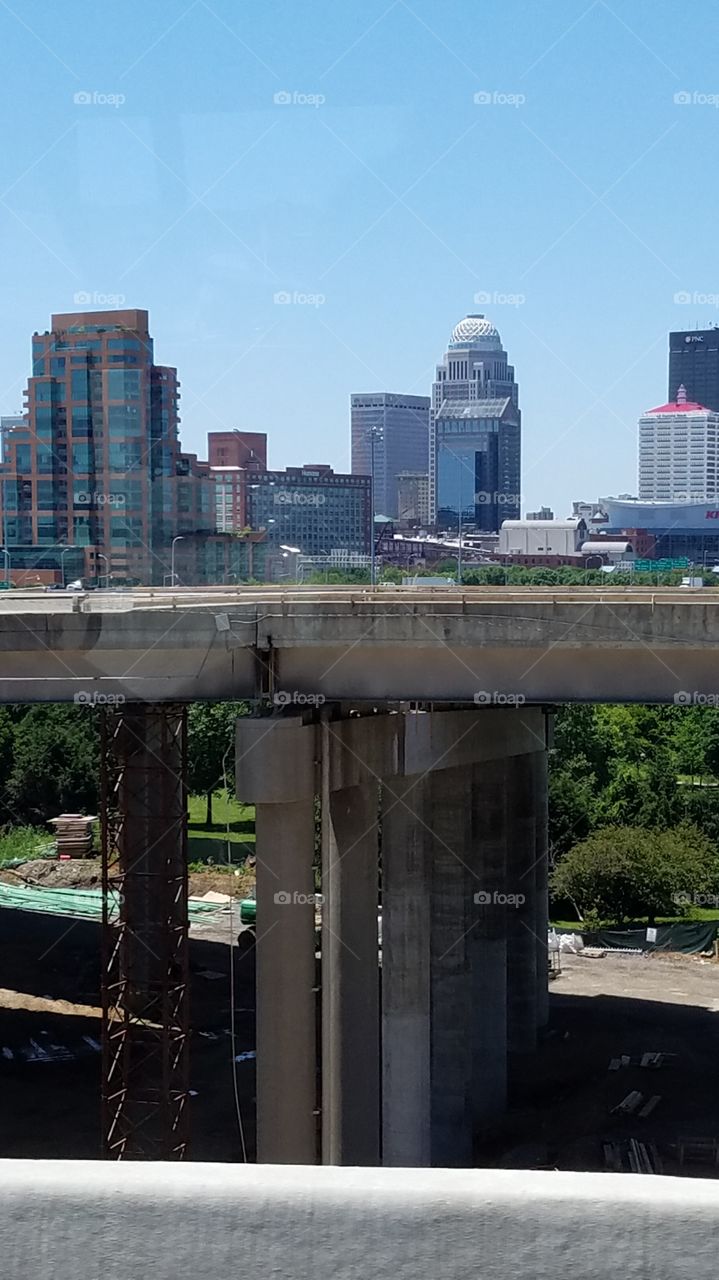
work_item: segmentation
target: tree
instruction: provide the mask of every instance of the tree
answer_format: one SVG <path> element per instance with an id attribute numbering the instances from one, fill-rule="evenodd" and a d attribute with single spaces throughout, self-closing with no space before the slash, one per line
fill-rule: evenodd
<path id="1" fill-rule="evenodd" d="M 719 862 L 714 848 L 698 828 L 688 823 L 666 830 L 647 830 L 635 827 L 608 827 L 594 833 L 571 849 L 551 874 L 551 888 L 555 897 L 572 901 L 581 919 L 588 914 L 618 922 L 647 916 L 652 924 L 657 916 L 682 914 L 693 895 L 714 892 L 719 882 Z"/>
<path id="2" fill-rule="evenodd" d="M 578 759 L 563 767 L 550 769 L 548 788 L 549 812 L 549 845 L 550 861 L 552 865 L 570 849 L 577 841 L 589 835 L 594 826 L 595 796 L 595 778 L 587 771 L 585 759 Z"/>
<path id="3" fill-rule="evenodd" d="M 226 777 L 232 786 L 234 776 L 234 753 L 235 723 L 238 717 L 250 713 L 247 703 L 225 702 L 191 704 L 188 715 L 188 783 L 189 791 L 206 795 L 206 826 L 212 825 L 212 794 L 223 785 Z"/>
<path id="4" fill-rule="evenodd" d="M 12 767 L 7 787 L 7 803 L 16 821 L 33 823 L 44 822 L 64 811 L 96 812 L 98 803 L 99 755 L 98 721 L 92 710 L 84 707 L 50 704 L 30 706 L 17 720 L 14 726 Z"/>

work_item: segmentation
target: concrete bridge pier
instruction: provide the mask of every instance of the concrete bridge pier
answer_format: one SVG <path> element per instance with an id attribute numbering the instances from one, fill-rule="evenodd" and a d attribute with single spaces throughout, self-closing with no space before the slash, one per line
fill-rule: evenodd
<path id="1" fill-rule="evenodd" d="M 377 859 L 379 784 L 374 780 L 362 785 L 346 787 L 323 795 L 322 948 L 322 1158 L 324 1164 L 375 1165 L 380 1164 L 380 1060 L 378 938 L 378 863 Z M 330 752 L 337 746 L 329 739 Z"/>
<path id="2" fill-rule="evenodd" d="M 340 708 L 326 708 L 318 725 L 280 716 L 238 722 L 238 796 L 257 805 L 258 925 L 257 993 L 258 1157 L 261 1161 L 315 1162 L 316 1036 L 312 905 L 317 795 L 322 839 L 322 915 L 321 1154 L 326 1165 L 470 1166 L 506 1108 L 508 1062 L 522 1070 L 536 1046 L 540 993 L 542 894 L 538 855 L 545 851 L 543 713 L 533 709 L 339 715 Z M 382 902 L 381 1003 L 377 918 L 380 885 Z"/>
<path id="3" fill-rule="evenodd" d="M 314 847 L 315 843 L 315 791 L 316 727 L 295 718 L 242 719 L 237 724 L 236 755 L 240 798 L 256 803 L 257 884 L 256 959 L 257 1095 L 257 1161 L 263 1163 L 316 1164 L 318 1132 L 317 1105 Z"/>
<path id="4" fill-rule="evenodd" d="M 506 833 L 507 842 L 506 915 L 507 959 L 507 1022 L 510 1088 L 521 1084 L 528 1057 L 535 1052 L 537 1043 L 537 955 L 536 912 L 536 832 L 533 755 L 521 755 L 512 760 L 510 770 L 511 802 L 508 807 Z"/>
<path id="5" fill-rule="evenodd" d="M 507 951 L 506 918 L 507 811 L 511 798 L 509 791 L 509 761 L 497 758 L 472 767 L 472 818 L 476 881 L 473 893 L 473 927 L 469 935 L 472 982 L 472 1125 L 474 1143 L 481 1145 L 499 1125 L 507 1105 Z"/>
<path id="6" fill-rule="evenodd" d="M 548 870 L 548 759 L 546 750 L 532 755 L 535 823 L 535 920 L 537 977 L 536 1008 L 538 1031 L 545 1029 L 549 1021 L 548 944 L 549 914 Z"/>
<path id="7" fill-rule="evenodd" d="M 408 1168 L 431 1166 L 430 972 L 431 890 L 432 852 L 427 817 L 429 806 L 427 779 L 420 775 L 389 781 L 382 790 L 382 1153 L 383 1165 Z"/>

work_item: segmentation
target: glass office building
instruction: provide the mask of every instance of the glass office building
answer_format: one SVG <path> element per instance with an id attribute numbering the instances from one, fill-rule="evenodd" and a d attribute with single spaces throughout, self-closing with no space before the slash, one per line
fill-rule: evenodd
<path id="1" fill-rule="evenodd" d="M 519 389 L 496 328 L 482 315 L 472 315 L 459 322 L 452 332 L 446 356 L 437 369 L 437 377 L 433 386 L 430 428 L 430 506 L 439 527 L 456 528 L 460 522 L 485 532 L 497 532 L 503 520 L 520 517 L 521 443 L 521 416 L 518 403 Z"/>
<path id="2" fill-rule="evenodd" d="M 155 365 L 147 311 L 133 309 L 52 315 L 51 329 L 32 338 L 32 374 L 28 383 L 25 422 L 6 433 L 4 461 L 0 469 L 4 542 L 8 548 L 68 546 L 87 549 L 86 564 L 96 565 L 96 576 L 120 582 L 162 583 L 169 569 L 171 540 L 175 535 L 215 531 L 214 482 L 198 471 L 192 456 L 181 453 L 178 432 L 179 386 L 176 369 Z"/>
<path id="3" fill-rule="evenodd" d="M 247 480 L 247 522 L 253 530 L 266 532 L 268 550 L 277 551 L 282 547 L 295 547 L 305 555 L 329 555 L 338 549 L 368 555 L 371 547 L 371 477 L 335 473 L 331 467 L 322 465 L 258 473 Z"/>
<path id="4" fill-rule="evenodd" d="M 399 499 L 400 476 L 402 472 L 427 473 L 428 463 L 430 399 L 426 397 L 379 392 L 351 395 L 351 470 L 354 475 L 374 475 L 374 512 L 395 519 L 401 518 Z"/>
<path id="5" fill-rule="evenodd" d="M 713 327 L 708 329 L 671 332 L 669 336 L 669 359 L 668 402 L 676 402 L 680 385 L 685 388 L 687 400 L 703 406 L 715 412 L 719 412 L 719 328 Z"/>

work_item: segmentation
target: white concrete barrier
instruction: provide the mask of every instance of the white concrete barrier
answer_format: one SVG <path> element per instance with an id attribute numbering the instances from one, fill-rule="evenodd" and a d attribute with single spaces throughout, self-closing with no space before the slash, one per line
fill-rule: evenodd
<path id="1" fill-rule="evenodd" d="M 520 1172 L 323 1168 L 277 1166 L 110 1164 L 83 1162 L 0 1161 L 0 1268 L 3 1280 L 245 1280 L 472 1280 L 690 1280 L 715 1280 L 719 1243 L 719 1182 L 631 1175 Z"/>

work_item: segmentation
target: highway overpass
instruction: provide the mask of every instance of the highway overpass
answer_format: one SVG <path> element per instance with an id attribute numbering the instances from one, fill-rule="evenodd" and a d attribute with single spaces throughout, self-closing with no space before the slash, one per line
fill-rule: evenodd
<path id="1" fill-rule="evenodd" d="M 0 599 L 0 701 L 102 701 L 116 698 L 163 701 L 270 696 L 280 705 L 310 707 L 323 700 L 395 703 L 399 701 L 474 702 L 503 705 L 581 701 L 670 702 L 714 697 L 718 689 L 719 597 L 712 589 L 692 592 L 673 589 L 405 588 L 314 588 L 285 590 L 272 589 L 142 590 L 135 593 L 9 593 Z"/>
<path id="2" fill-rule="evenodd" d="M 237 796 L 257 807 L 257 1152 L 261 1163 L 464 1167 L 480 1162 L 547 1023 L 547 708 L 562 701 L 716 702 L 718 689 L 719 598 L 713 591 L 538 589 L 257 589 L 13 594 L 0 597 L 0 701 L 73 701 L 119 708 L 104 724 L 105 885 L 119 889 L 120 919 L 106 922 L 105 1131 L 111 1155 L 170 1158 L 184 1153 L 187 1091 L 185 703 L 198 699 L 256 699 L 256 715 L 237 720 Z M 321 1018 L 318 1012 L 314 905 L 318 828 L 321 832 L 322 943 Z M 381 995 L 378 968 L 377 906 L 380 884 L 383 908 Z M 148 1065 L 142 1092 L 131 1069 L 134 1054 Z M 150 1096 L 153 1126 L 144 1121 Z"/>

